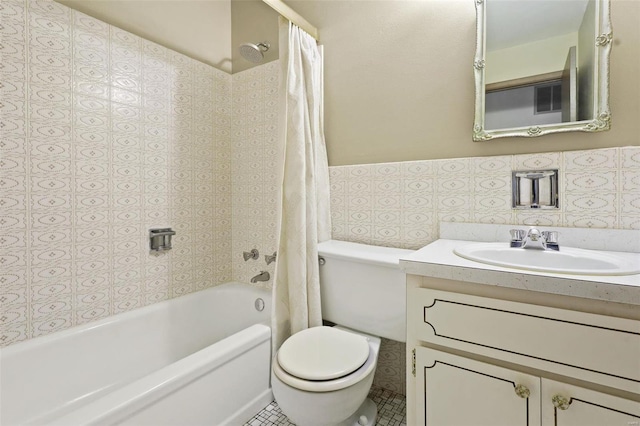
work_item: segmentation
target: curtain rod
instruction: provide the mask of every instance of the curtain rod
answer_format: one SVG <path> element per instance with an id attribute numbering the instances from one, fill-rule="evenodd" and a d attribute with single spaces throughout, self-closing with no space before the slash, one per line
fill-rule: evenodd
<path id="1" fill-rule="evenodd" d="M 317 41 L 319 41 L 319 36 L 317 28 L 310 24 L 306 19 L 296 12 L 290 7 L 281 0 L 261 0 L 281 15 L 308 33 Z"/>

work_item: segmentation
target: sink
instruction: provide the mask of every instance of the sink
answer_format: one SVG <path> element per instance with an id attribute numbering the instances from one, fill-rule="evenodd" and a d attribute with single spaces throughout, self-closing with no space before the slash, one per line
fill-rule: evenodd
<path id="1" fill-rule="evenodd" d="M 640 258 L 636 255 L 629 253 L 606 252 L 567 247 L 560 247 L 560 251 L 515 248 L 511 248 L 508 243 L 472 243 L 454 249 L 455 254 L 466 259 L 487 264 L 526 270 L 578 275 L 628 275 L 640 273 Z"/>

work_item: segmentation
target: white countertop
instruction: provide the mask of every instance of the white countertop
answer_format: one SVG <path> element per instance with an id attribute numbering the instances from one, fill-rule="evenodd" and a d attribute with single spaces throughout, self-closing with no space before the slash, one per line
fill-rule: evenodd
<path id="1" fill-rule="evenodd" d="M 613 276 L 596 276 L 563 274 L 531 271 L 490 265 L 468 260 L 454 254 L 453 250 L 457 247 L 476 242 L 457 239 L 440 239 L 413 253 L 400 259 L 400 266 L 407 274 L 411 274 L 502 287 L 578 297 L 636 305 L 640 305 L 640 274 Z"/>

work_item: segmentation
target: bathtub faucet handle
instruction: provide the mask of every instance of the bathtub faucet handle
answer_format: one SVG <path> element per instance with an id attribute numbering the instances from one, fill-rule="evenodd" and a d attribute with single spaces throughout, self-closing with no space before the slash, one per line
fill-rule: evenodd
<path id="1" fill-rule="evenodd" d="M 243 257 L 244 261 L 249 261 L 247 260 L 252 259 L 256 260 L 259 258 L 259 254 L 258 250 L 255 248 L 248 252 L 243 252 Z"/>
<path id="2" fill-rule="evenodd" d="M 277 256 L 277 252 L 275 252 L 271 255 L 265 255 L 265 261 L 267 265 L 271 264 L 271 263 L 275 262 Z"/>

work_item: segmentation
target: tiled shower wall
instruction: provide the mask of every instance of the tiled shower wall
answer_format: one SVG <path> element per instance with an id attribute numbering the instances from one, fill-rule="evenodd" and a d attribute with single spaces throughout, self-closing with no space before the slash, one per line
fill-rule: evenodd
<path id="1" fill-rule="evenodd" d="M 275 61 L 232 75 L 233 91 L 231 132 L 232 148 L 231 161 L 233 187 L 232 218 L 233 225 L 232 252 L 233 279 L 237 281 L 249 282 L 250 278 L 265 270 L 273 276 L 275 262 L 267 266 L 263 255 L 271 255 L 276 251 L 277 213 L 277 196 L 276 143 L 278 135 L 278 89 L 279 61 Z M 242 253 L 254 248 L 260 251 L 260 259 L 244 261 Z M 271 288 L 272 279 L 268 282 L 259 282 L 258 286 Z"/>
<path id="2" fill-rule="evenodd" d="M 0 302 L 0 342 L 3 346 L 231 280 L 231 234 L 230 129 L 231 77 L 225 73 L 51 1 L 1 0 L 0 55 Z M 147 234 L 150 227 L 172 226 L 177 232 L 172 252 L 149 254 Z"/>

